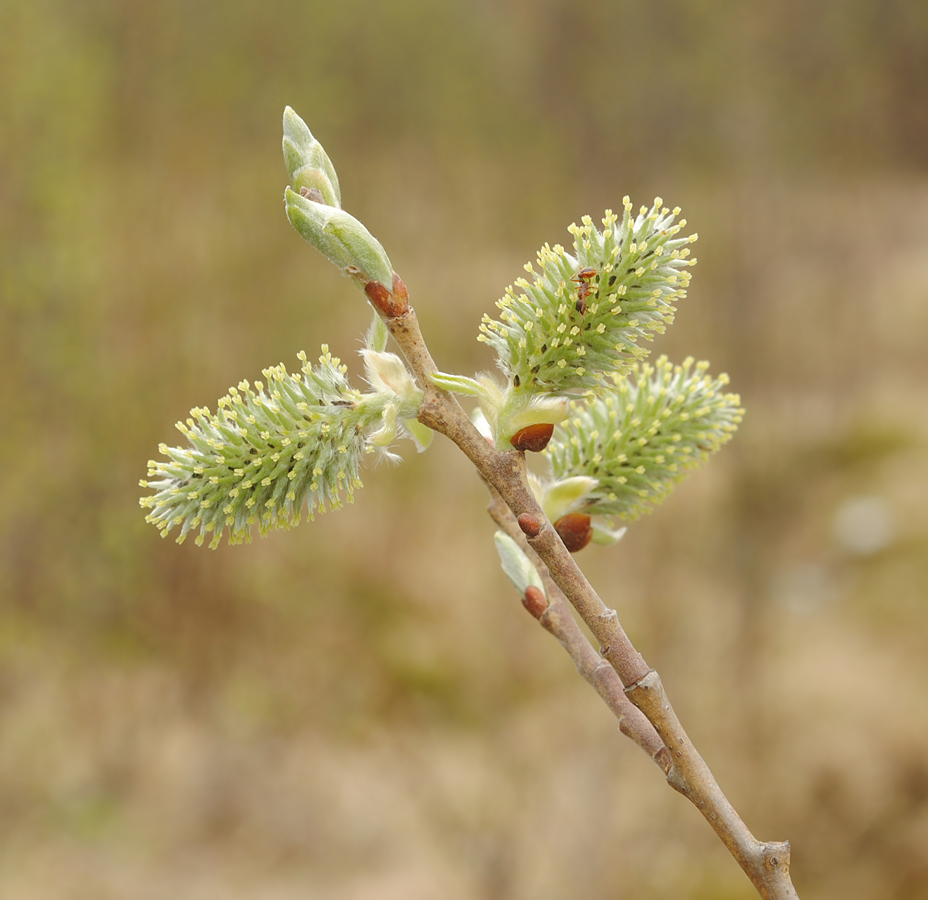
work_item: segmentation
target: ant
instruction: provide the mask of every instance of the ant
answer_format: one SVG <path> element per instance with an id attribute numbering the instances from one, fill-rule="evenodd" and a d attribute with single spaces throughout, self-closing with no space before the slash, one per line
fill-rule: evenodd
<path id="1" fill-rule="evenodd" d="M 587 311 L 586 299 L 595 291 L 591 285 L 592 280 L 597 277 L 597 273 L 595 269 L 591 267 L 586 267 L 581 269 L 570 279 L 578 284 L 578 293 L 576 305 L 577 312 L 582 315 Z"/>

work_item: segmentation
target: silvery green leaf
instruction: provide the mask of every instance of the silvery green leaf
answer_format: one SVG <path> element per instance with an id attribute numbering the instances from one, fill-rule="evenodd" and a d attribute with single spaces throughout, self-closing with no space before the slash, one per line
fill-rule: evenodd
<path id="1" fill-rule="evenodd" d="M 535 586 L 544 593 L 543 583 L 538 572 L 527 556 L 513 539 L 503 531 L 497 531 L 493 537 L 499 554 L 503 570 L 516 587 L 519 592 L 524 595 L 526 588 L 530 586 Z"/>

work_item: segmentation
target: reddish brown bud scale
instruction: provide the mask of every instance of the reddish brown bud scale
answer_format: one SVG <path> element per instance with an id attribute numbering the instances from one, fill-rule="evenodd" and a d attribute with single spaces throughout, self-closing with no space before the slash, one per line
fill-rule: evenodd
<path id="1" fill-rule="evenodd" d="M 530 538 L 534 538 L 539 534 L 541 527 L 538 519 L 529 513 L 523 513 L 518 516 L 517 521 L 521 529 L 526 536 Z"/>
<path id="2" fill-rule="evenodd" d="M 532 452 L 539 452 L 545 449 L 553 434 L 554 425 L 550 423 L 538 423 L 521 428 L 509 441 L 516 450 Z"/>
<path id="3" fill-rule="evenodd" d="M 398 314 L 403 314 L 409 310 L 408 297 L 408 292 L 405 284 L 398 274 L 393 272 L 393 294 L 395 302 L 402 307 L 402 312 Z"/>
<path id="4" fill-rule="evenodd" d="M 575 553 L 584 548 L 591 541 L 593 533 L 590 516 L 582 513 L 569 513 L 554 522 L 554 527 L 565 546 L 571 553 Z"/>
<path id="5" fill-rule="evenodd" d="M 409 309 L 407 288 L 401 278 L 394 272 L 393 281 L 393 288 L 392 292 L 383 284 L 377 280 L 366 283 L 364 290 L 373 306 L 386 318 L 396 318 L 405 314 Z"/>
<path id="6" fill-rule="evenodd" d="M 530 585 L 526 589 L 522 599 L 523 605 L 530 614 L 536 619 L 540 619 L 546 610 L 548 605 L 544 593 L 536 586 Z"/>

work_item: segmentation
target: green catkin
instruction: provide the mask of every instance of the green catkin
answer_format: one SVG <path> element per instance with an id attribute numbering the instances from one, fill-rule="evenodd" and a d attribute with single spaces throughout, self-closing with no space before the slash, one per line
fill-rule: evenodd
<path id="1" fill-rule="evenodd" d="M 569 228 L 574 237 L 574 255 L 559 246 L 543 245 L 537 256 L 537 266 L 525 265 L 530 277 L 517 280 L 497 303 L 499 318 L 484 316 L 478 339 L 492 345 L 509 383 L 534 392 L 575 393 L 598 388 L 614 374 L 624 372 L 650 352 L 638 342 L 649 342 L 674 320 L 675 302 L 686 295 L 690 264 L 688 245 L 698 236 L 678 236 L 687 221 L 674 222 L 680 210 L 663 208 L 661 197 L 634 217 L 631 203 L 626 196 L 621 218 L 607 210 L 600 231 L 588 216 Z"/>
<path id="2" fill-rule="evenodd" d="M 369 436 L 383 423 L 386 411 L 414 417 L 417 407 L 381 390 L 365 394 L 351 388 L 345 377 L 346 367 L 324 347 L 317 366 L 310 365 L 301 353 L 302 373 L 290 375 L 282 364 L 263 371 L 267 384 L 242 382 L 218 402 L 216 415 L 204 408 L 194 408 L 186 422 L 176 424 L 189 443 L 187 447 L 158 447 L 167 460 L 148 462 L 148 478 L 139 483 L 154 492 L 139 501 L 150 511 L 145 518 L 165 535 L 179 527 L 178 542 L 182 542 L 192 530 L 197 532 L 196 543 L 201 544 L 210 536 L 210 547 L 216 547 L 227 529 L 229 543 L 249 542 L 254 525 L 262 535 L 274 529 L 297 525 L 304 510 L 309 515 L 350 502 L 361 483 L 359 471 L 362 458 L 369 452 L 387 452 L 369 442 Z"/>
<path id="3" fill-rule="evenodd" d="M 675 486 L 732 437 L 743 416 L 739 395 L 722 391 L 729 381 L 725 374 L 714 379 L 706 374 L 708 363 L 688 359 L 676 367 L 663 355 L 654 365 L 634 363 L 628 377 L 614 377 L 611 388 L 601 396 L 572 404 L 572 416 L 557 427 L 546 450 L 556 480 L 580 475 L 594 478 L 598 485 L 587 494 L 584 511 L 592 515 L 615 516 L 631 521 L 661 502 Z"/>

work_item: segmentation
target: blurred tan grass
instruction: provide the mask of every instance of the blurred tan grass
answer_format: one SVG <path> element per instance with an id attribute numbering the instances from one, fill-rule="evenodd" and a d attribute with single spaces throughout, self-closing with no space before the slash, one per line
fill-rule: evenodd
<path id="1" fill-rule="evenodd" d="M 146 461 L 192 405 L 212 404 L 232 383 L 326 341 L 348 362 L 368 317 L 357 293 L 302 244 L 283 218 L 279 115 L 288 102 L 310 121 L 340 169 L 347 207 L 375 231 L 404 277 L 440 365 L 468 373 L 492 364 L 475 340 L 478 320 L 543 241 L 566 241 L 569 221 L 660 192 L 700 231 L 693 289 L 658 351 L 709 358 L 741 394 L 749 414 L 733 444 L 612 551 L 588 550 L 580 558 L 664 680 L 721 782 L 759 836 L 792 839 L 799 894 L 847 898 L 925 898 L 928 819 L 926 412 L 924 336 L 928 331 L 927 13 L 904 3 L 786 3 L 771 9 L 620 4 L 286 4 L 259 10 L 243 4 L 42 3 L 0 6 L 0 410 L 0 691 L 0 895 L 33 898 L 152 896 L 375 897 L 748 897 L 740 876 L 701 823 L 618 735 L 553 642 L 532 625 L 497 568 L 480 486 L 448 446 L 369 472 L 354 506 L 247 547 L 209 551 L 160 541 L 136 505 Z M 863 499 L 892 523 L 884 543 L 863 553 L 835 527 L 844 509 Z M 612 774 L 609 796 L 594 794 L 595 772 Z"/>

